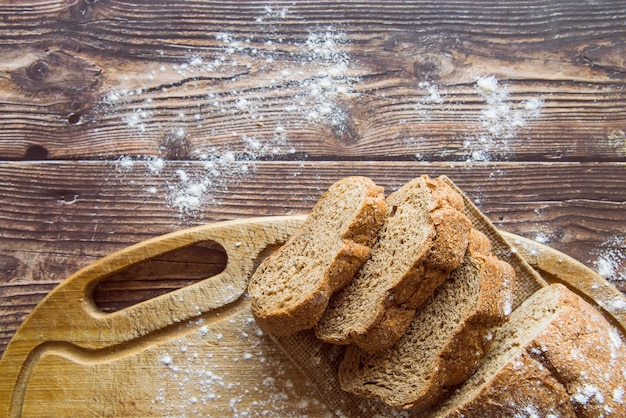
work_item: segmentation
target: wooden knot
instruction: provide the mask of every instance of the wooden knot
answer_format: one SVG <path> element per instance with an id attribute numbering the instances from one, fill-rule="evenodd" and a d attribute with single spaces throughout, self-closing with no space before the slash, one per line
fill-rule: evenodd
<path id="1" fill-rule="evenodd" d="M 167 159 L 176 160 L 187 159 L 190 155 L 192 146 L 188 139 L 186 139 L 184 132 L 174 132 L 165 135 L 165 136 L 159 145 L 159 155 Z"/>
<path id="2" fill-rule="evenodd" d="M 45 60 L 38 60 L 29 66 L 26 71 L 27 76 L 34 81 L 41 82 L 45 80 L 50 74 L 50 70 L 48 65 Z"/>
<path id="3" fill-rule="evenodd" d="M 23 267 L 23 263 L 18 259 L 12 256 L 4 255 L 0 254 L 0 279 L 4 280 L 8 283 L 15 278 L 15 274 L 20 267 Z"/>
<path id="4" fill-rule="evenodd" d="M 96 0 L 78 0 L 71 6 L 69 10 L 71 18 L 76 21 L 83 23 L 92 20 L 93 18 L 95 4 Z"/>
<path id="5" fill-rule="evenodd" d="M 11 72 L 12 81 L 22 89 L 32 92 L 64 93 L 70 96 L 75 96 L 77 92 L 83 93 L 95 90 L 99 82 L 98 77 L 102 70 L 84 59 L 63 51 L 53 51 L 37 56 L 36 60 L 24 67 Z"/>
<path id="6" fill-rule="evenodd" d="M 32 145 L 27 148 L 23 157 L 23 160 L 28 161 L 37 161 L 44 160 L 48 159 L 49 155 L 49 151 L 45 147 L 38 145 Z"/>
<path id="7" fill-rule="evenodd" d="M 619 73 L 626 73 L 626 42 L 618 42 L 608 45 L 591 45 L 583 50 L 581 55 L 584 61 L 588 62 L 591 66 Z"/>
<path id="8" fill-rule="evenodd" d="M 423 80 L 437 80 L 449 74 L 454 70 L 454 66 L 450 57 L 444 55 L 428 54 L 419 58 L 413 65 L 413 71 L 415 76 Z"/>

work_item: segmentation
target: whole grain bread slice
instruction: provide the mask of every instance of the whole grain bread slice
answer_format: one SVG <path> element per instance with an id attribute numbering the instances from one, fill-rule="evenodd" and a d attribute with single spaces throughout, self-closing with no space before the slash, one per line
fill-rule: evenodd
<path id="1" fill-rule="evenodd" d="M 626 349 L 617 330 L 594 308 L 563 285 L 553 284 L 538 291 L 513 312 L 510 321 L 499 329 L 490 352 L 476 373 L 459 388 L 436 410 L 429 415 L 435 417 L 477 417 L 492 416 L 496 417 L 513 416 L 520 411 L 530 411 L 535 416 L 577 416 L 581 417 L 626 416 Z"/>
<path id="2" fill-rule="evenodd" d="M 348 346 L 339 369 L 339 381 L 343 389 L 362 396 L 379 398 L 392 407 L 405 408 L 427 408 L 444 396 L 451 388 L 462 383 L 475 371 L 486 354 L 493 340 L 494 329 L 506 320 L 512 309 L 515 274 L 511 266 L 493 255 L 490 242 L 482 232 L 471 230 L 469 244 L 462 263 L 434 293 L 417 312 L 405 333 L 392 348 L 370 354 L 354 345 Z"/>
<path id="3" fill-rule="evenodd" d="M 314 326 L 326 308 L 330 295 L 347 284 L 361 265 L 369 256 L 371 247 L 388 212 L 384 197 L 383 189 L 365 177 L 354 176 L 341 179 L 331 186 L 321 197 L 298 230 L 281 248 L 264 260 L 251 277 L 248 288 L 252 301 L 252 313 L 258 325 L 263 331 L 280 336 L 286 336 Z"/>
<path id="4" fill-rule="evenodd" d="M 367 351 L 374 352 L 391 346 L 405 331 L 414 315 L 416 310 L 461 262 L 467 245 L 471 222 L 461 211 L 464 207 L 462 197 L 441 179 L 423 175 L 404 185 L 386 199 L 390 213 L 380 231 L 378 240 L 372 248 L 371 256 L 357 273 L 353 281 L 331 298 L 328 307 L 315 328 L 316 336 L 326 342 L 337 344 L 355 343 Z"/>

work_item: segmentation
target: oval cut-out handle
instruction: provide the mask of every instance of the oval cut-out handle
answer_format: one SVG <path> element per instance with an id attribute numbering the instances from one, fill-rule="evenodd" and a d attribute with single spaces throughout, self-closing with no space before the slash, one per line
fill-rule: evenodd
<path id="1" fill-rule="evenodd" d="M 139 303 L 216 276 L 225 270 L 227 263 L 227 255 L 225 250 L 218 244 L 213 241 L 199 243 L 182 248 L 178 248 L 111 275 L 100 280 L 93 290 L 92 298 L 97 308 L 104 313 L 112 313 L 122 310 Z"/>

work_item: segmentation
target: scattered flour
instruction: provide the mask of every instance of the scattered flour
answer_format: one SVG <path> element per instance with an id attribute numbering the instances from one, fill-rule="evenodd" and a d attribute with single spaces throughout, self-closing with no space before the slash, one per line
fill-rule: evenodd
<path id="1" fill-rule="evenodd" d="M 549 238 L 546 234 L 542 232 L 538 232 L 533 239 L 535 239 L 533 240 L 542 244 L 546 244 L 549 240 Z"/>
<path id="2" fill-rule="evenodd" d="M 604 278 L 619 281 L 626 281 L 626 237 L 619 235 L 612 235 L 595 249 L 592 254 L 595 258 L 593 264 L 598 274 Z"/>
<path id="3" fill-rule="evenodd" d="M 534 406 L 525 406 L 521 411 L 517 412 L 514 416 L 514 418 L 540 418 L 541 416 L 535 408 Z"/>
<path id="4" fill-rule="evenodd" d="M 311 410 L 323 411 L 324 416 L 334 416 L 331 412 L 314 394 L 316 390 L 308 380 L 296 382 L 289 377 L 299 375 L 298 371 L 271 341 L 264 334 L 259 334 L 250 313 L 247 309 L 208 326 L 202 319 L 191 321 L 185 326 L 192 332 L 167 345 L 167 352 L 160 354 L 154 371 L 160 378 L 160 383 L 152 397 L 152 413 L 161 416 L 192 417 L 203 416 L 261 417 L 265 416 L 308 417 Z"/>
<path id="5" fill-rule="evenodd" d="M 604 397 L 603 395 L 597 386 L 589 384 L 584 384 L 578 387 L 576 392 L 571 396 L 571 400 L 575 403 L 585 405 L 591 403 L 604 404 Z"/>
<path id="6" fill-rule="evenodd" d="M 624 400 L 624 389 L 621 387 L 617 387 L 613 392 L 613 401 L 619 404 L 623 404 Z"/>
<path id="7" fill-rule="evenodd" d="M 545 100 L 538 98 L 533 98 L 522 101 L 515 101 L 511 97 L 507 86 L 501 84 L 495 76 L 483 76 L 476 79 L 475 92 L 479 94 L 485 105 L 481 110 L 479 120 L 481 131 L 478 135 L 467 138 L 463 145 L 468 152 L 468 161 L 488 161 L 505 158 L 508 152 L 509 140 L 517 137 L 520 130 L 527 128 L 530 122 L 540 117 L 542 108 Z"/>
<path id="8" fill-rule="evenodd" d="M 427 89 L 427 94 L 423 96 L 422 100 L 421 100 L 420 104 L 440 104 L 444 103 L 444 100 L 438 86 L 429 82 L 419 82 L 418 87 Z"/>
<path id="9" fill-rule="evenodd" d="M 254 171 L 255 162 L 271 159 L 278 155 L 297 155 L 297 149 L 289 143 L 289 131 L 313 125 L 327 125 L 340 135 L 345 129 L 347 96 L 354 95 L 359 78 L 350 74 L 352 56 L 346 51 L 350 41 L 346 34 L 331 26 L 312 29 L 304 40 L 287 42 L 277 36 L 283 20 L 290 14 L 287 8 L 274 9 L 268 5 L 254 21 L 264 30 L 265 41 L 224 31 L 211 35 L 216 43 L 216 52 L 212 58 L 203 57 L 192 51 L 184 62 L 160 65 L 156 68 L 146 68 L 143 74 L 132 76 L 146 85 L 135 89 L 113 90 L 102 99 L 99 107 L 108 117 L 120 113 L 127 129 L 132 135 L 152 138 L 160 126 L 159 120 L 168 120 L 168 146 L 179 144 L 186 152 L 185 159 L 194 158 L 205 164 L 175 162 L 159 148 L 156 156 L 121 156 L 116 162 L 118 175 L 134 174 L 139 162 L 143 162 L 154 181 L 145 192 L 149 195 L 163 196 L 167 205 L 176 210 L 181 219 L 201 217 L 203 207 L 217 202 L 216 195 Z M 157 84 L 160 72 L 173 71 L 190 82 L 181 89 L 186 90 L 203 78 L 244 76 L 253 67 L 267 76 L 259 78 L 259 87 L 250 91 L 231 90 L 209 91 L 203 96 L 194 95 L 192 108 L 169 110 L 153 106 L 153 95 L 173 87 Z M 237 126 L 220 124 L 225 113 L 238 125 L 255 125 L 260 128 L 255 136 L 237 134 Z M 276 114 L 275 104 L 261 102 L 260 96 L 290 98 L 280 114 Z M 211 138 L 227 137 L 231 147 L 218 146 Z M 272 126 L 265 126 L 265 112 L 272 112 Z M 291 51 L 289 60 L 280 59 L 285 50 Z M 180 125 L 172 129 L 171 120 Z M 146 92 L 151 92 L 151 97 L 145 98 Z"/>
<path id="10" fill-rule="evenodd" d="M 159 157 L 154 157 L 156 158 L 149 158 L 146 163 L 146 166 L 149 172 L 156 175 L 160 174 L 164 168 L 166 163 L 164 159 Z"/>

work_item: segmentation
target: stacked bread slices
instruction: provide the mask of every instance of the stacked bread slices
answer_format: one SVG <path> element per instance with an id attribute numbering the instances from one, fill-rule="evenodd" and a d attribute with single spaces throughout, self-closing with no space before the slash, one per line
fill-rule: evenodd
<path id="1" fill-rule="evenodd" d="M 370 353 L 392 346 L 408 327 L 417 309 L 435 289 L 445 280 L 449 273 L 460 265 L 467 247 L 471 223 L 462 213 L 463 205 L 462 198 L 441 180 L 422 176 L 404 185 L 385 200 L 390 209 L 371 251 L 371 255 L 350 283 L 333 295 L 327 308 L 315 328 L 316 335 L 323 341 L 338 344 L 354 343 Z"/>
<path id="2" fill-rule="evenodd" d="M 616 371 L 605 386 L 593 382 L 600 374 L 572 386 L 562 382 L 567 365 L 555 372 L 556 361 L 548 366 L 518 349 L 535 341 L 527 339 L 527 328 L 540 329 L 535 323 L 548 324 L 543 318 L 562 318 L 549 309 L 540 312 L 534 324 L 535 309 L 522 306 L 515 310 L 513 322 L 507 323 L 520 294 L 528 293 L 526 281 L 519 293 L 515 288 L 516 270 L 493 253 L 492 238 L 501 246 L 501 241 L 491 224 L 487 232 L 482 224 L 488 223 L 448 180 L 423 175 L 407 183 L 384 199 L 383 190 L 364 177 L 351 177 L 338 181 L 320 199 L 301 227 L 284 246 L 264 261 L 253 275 L 249 285 L 253 315 L 260 328 L 288 342 L 283 347 L 295 347 L 310 338 L 346 348 L 334 373 L 343 390 L 360 397 L 378 399 L 391 408 L 409 409 L 414 416 L 511 416 L 510 401 L 516 392 L 527 390 L 506 371 L 524 365 L 520 378 L 530 376 L 549 386 L 538 385 L 537 397 L 555 387 L 550 399 L 536 402 L 538 417 L 555 412 L 586 410 L 577 404 L 592 387 L 613 388 L 617 398 L 626 388 L 614 384 L 615 376 L 626 378 L 624 347 L 613 346 L 612 350 Z M 578 309 L 586 303 L 562 286 L 555 290 L 537 292 L 528 300 L 555 298 Z M 314 381 L 323 383 L 327 372 L 311 366 Z M 622 403 L 615 401 L 606 406 L 607 410 L 624 411 L 626 400 Z M 479 231 L 464 213 L 471 213 L 487 235 Z M 302 363 L 307 350 L 289 356 Z M 569 332 L 592 325 L 579 321 Z M 464 201 L 473 209 L 469 212 L 464 208 Z M 563 310 L 562 315 L 573 314 L 573 310 Z M 604 323 L 600 333 L 611 328 Z M 383 409 L 370 405 L 370 411 Z M 560 352 L 556 341 L 553 352 Z"/>
<path id="3" fill-rule="evenodd" d="M 351 392 L 369 397 L 378 397 L 391 406 L 402 408 L 422 408 L 429 407 L 441 398 L 447 390 L 463 382 L 474 373 L 493 342 L 494 329 L 505 321 L 511 312 L 514 272 L 508 264 L 500 261 L 491 252 L 491 245 L 482 233 L 472 229 L 469 246 L 462 263 L 419 309 L 404 334 L 391 348 L 371 354 L 355 346 L 349 346 L 339 369 L 339 377 L 342 388 Z"/>

